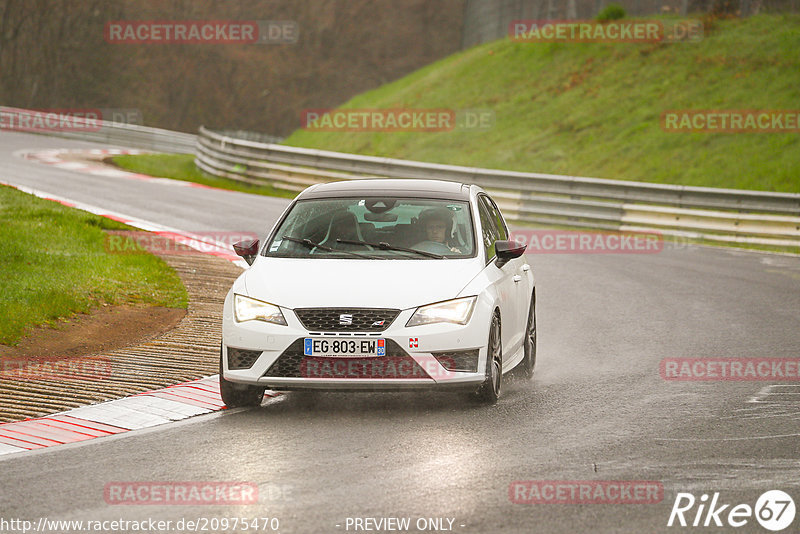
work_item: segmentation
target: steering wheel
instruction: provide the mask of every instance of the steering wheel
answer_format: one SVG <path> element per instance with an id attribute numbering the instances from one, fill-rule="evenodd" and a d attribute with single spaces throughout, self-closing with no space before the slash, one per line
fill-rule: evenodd
<path id="1" fill-rule="evenodd" d="M 427 240 L 414 245 L 412 248 L 423 251 L 432 253 L 445 255 L 448 254 L 452 254 L 453 252 L 450 247 L 442 243 L 434 241 Z"/>

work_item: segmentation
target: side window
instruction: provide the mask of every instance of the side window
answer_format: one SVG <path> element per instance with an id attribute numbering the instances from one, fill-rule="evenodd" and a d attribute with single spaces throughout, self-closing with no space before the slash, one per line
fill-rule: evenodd
<path id="1" fill-rule="evenodd" d="M 507 228 L 500 212 L 493 200 L 486 196 L 481 196 L 481 200 L 485 202 L 488 212 L 495 224 L 498 234 L 500 240 L 506 240 L 509 238 Z"/>
<path id="2" fill-rule="evenodd" d="M 481 225 L 482 237 L 486 251 L 486 255 L 485 259 L 487 263 L 495 257 L 495 243 L 499 238 L 500 234 L 490 211 L 487 207 L 486 197 L 480 195 L 479 200 L 479 213 Z"/>

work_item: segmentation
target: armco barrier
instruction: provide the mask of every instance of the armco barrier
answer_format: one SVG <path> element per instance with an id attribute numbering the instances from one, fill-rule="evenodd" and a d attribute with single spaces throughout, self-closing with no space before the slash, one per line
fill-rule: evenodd
<path id="1" fill-rule="evenodd" d="M 221 134 L 201 127 L 196 146 L 196 165 L 207 173 L 250 183 L 272 184 L 282 188 L 299 191 L 311 184 L 346 179 L 359 179 L 380 177 L 441 179 L 478 184 L 491 191 L 502 209 L 510 219 L 522 222 L 631 231 L 658 231 L 664 234 L 716 241 L 792 247 L 800 247 L 800 194 L 725 189 L 658 184 L 465 167 L 358 155 L 264 143 Z"/>
<path id="2" fill-rule="evenodd" d="M 99 127 L 66 131 L 43 131 L 37 133 L 162 152 L 196 153 L 196 166 L 209 174 L 255 184 L 272 184 L 285 189 L 299 191 L 312 184 L 338 180 L 382 177 L 439 179 L 479 184 L 491 192 L 509 219 L 529 223 L 629 231 L 658 231 L 664 234 L 723 242 L 800 248 L 800 194 L 695 187 L 475 168 L 350 154 L 280 145 L 268 142 L 269 137 L 249 135 L 250 139 L 241 139 L 242 132 L 220 133 L 201 127 L 198 135 L 99 120 Z M 27 112 L 16 108 L 0 107 L 0 115 Z"/>
<path id="3" fill-rule="evenodd" d="M 128 148 L 136 148 L 161 152 L 178 153 L 194 153 L 197 135 L 137 125 L 107 121 L 91 121 L 73 116 L 70 121 L 78 128 L 66 129 L 52 128 L 29 132 L 40 134 L 120 146 Z M 32 110 L 4 107 L 0 107 L 0 123 L 9 124 L 10 118 L 32 112 Z M 87 127 L 81 128 L 81 123 Z"/>

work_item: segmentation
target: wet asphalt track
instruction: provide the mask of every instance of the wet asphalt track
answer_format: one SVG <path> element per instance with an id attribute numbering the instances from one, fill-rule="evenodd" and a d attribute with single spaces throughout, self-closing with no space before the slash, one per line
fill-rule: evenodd
<path id="1" fill-rule="evenodd" d="M 800 505 L 800 396 L 778 405 L 747 402 L 763 388 L 777 382 L 666 382 L 659 376 L 659 362 L 666 357 L 800 357 L 800 258 L 702 247 L 668 247 L 653 255 L 529 255 L 537 279 L 539 348 L 536 376 L 532 382 L 505 382 L 502 400 L 493 408 L 465 404 L 461 397 L 445 394 L 367 394 L 289 393 L 252 410 L 235 410 L 111 438 L 0 458 L 0 518 L 100 520 L 186 519 L 220 517 L 277 517 L 282 533 L 347 532 L 347 517 L 411 517 L 413 527 L 417 518 L 453 518 L 453 531 L 468 533 L 531 532 L 768 532 L 751 518 L 743 528 L 666 527 L 676 492 L 719 492 L 722 503 L 754 503 L 767 489 L 783 489 Z M 282 199 L 78 174 L 11 157 L 16 149 L 97 147 L 80 142 L 4 132 L 0 136 L 0 179 L 186 230 L 266 231 L 287 202 Z M 103 486 L 113 481 L 247 481 L 260 485 L 259 504 L 245 506 L 107 505 Z M 509 502 L 509 483 L 518 480 L 649 480 L 663 483 L 665 498 L 658 504 L 516 504 Z M 785 532 L 799 532 L 800 515 Z"/>

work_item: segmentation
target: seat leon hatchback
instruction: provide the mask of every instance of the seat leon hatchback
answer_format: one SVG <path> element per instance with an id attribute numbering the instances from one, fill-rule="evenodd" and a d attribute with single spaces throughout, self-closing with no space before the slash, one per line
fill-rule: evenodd
<path id="1" fill-rule="evenodd" d="M 509 239 L 509 230 L 494 200 L 479 186 L 445 181 L 398 179 L 365 179 L 314 185 L 299 194 L 278 219 L 264 243 L 252 239 L 235 244 L 235 251 L 251 265 L 234 283 L 224 302 L 220 364 L 220 384 L 223 401 L 230 407 L 260 405 L 265 390 L 321 389 L 355 391 L 441 389 L 466 391 L 480 402 L 496 403 L 504 375 L 511 371 L 524 377 L 532 377 L 536 354 L 535 286 L 533 273 L 524 256 L 525 247 Z"/>

